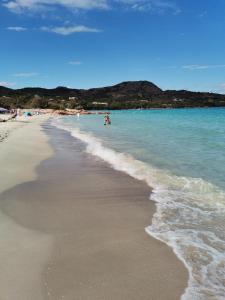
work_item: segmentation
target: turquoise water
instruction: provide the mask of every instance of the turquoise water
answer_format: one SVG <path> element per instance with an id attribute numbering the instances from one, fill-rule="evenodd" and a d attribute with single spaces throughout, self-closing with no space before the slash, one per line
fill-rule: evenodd
<path id="1" fill-rule="evenodd" d="M 103 117 L 99 115 L 95 116 L 81 116 L 79 122 L 74 118 L 68 119 L 68 122 L 73 122 L 76 126 L 82 130 L 93 134 L 94 136 L 99 137 L 104 141 L 104 145 L 111 147 L 118 151 L 132 154 L 136 158 L 148 162 L 159 168 L 167 169 L 177 175 L 184 176 L 199 177 L 225 188 L 225 109 L 182 109 L 178 110 L 149 110 L 119 111 L 111 112 L 112 126 L 103 126 Z"/>
<path id="2" fill-rule="evenodd" d="M 184 263 L 188 269 L 190 277 L 188 287 L 181 299 L 225 299 L 225 180 L 224 176 L 225 166 L 225 109 L 217 108 L 213 109 L 147 110 L 112 111 L 110 116 L 113 123 L 109 126 L 104 126 L 103 115 L 92 115 L 76 117 L 67 117 L 54 121 L 55 125 L 71 132 L 71 135 L 84 141 L 87 145 L 87 151 L 102 158 L 114 168 L 125 172 L 138 179 L 143 180 L 153 188 L 151 199 L 157 202 L 157 210 L 150 225 L 146 228 L 146 232 L 171 246 L 177 255 Z"/>

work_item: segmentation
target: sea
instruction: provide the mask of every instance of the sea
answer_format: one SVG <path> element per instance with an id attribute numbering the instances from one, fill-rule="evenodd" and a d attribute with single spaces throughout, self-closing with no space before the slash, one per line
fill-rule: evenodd
<path id="1" fill-rule="evenodd" d="M 111 125 L 104 126 L 104 115 L 97 114 L 63 117 L 52 121 L 55 126 L 70 132 L 71 136 L 82 140 L 86 145 L 87 152 L 99 157 L 110 164 L 112 168 L 122 171 L 139 180 L 145 181 L 152 189 L 150 197 L 156 204 L 157 208 L 152 220 L 149 218 L 149 226 L 144 229 L 148 234 L 172 247 L 173 251 L 186 267 L 189 273 L 188 285 L 181 299 L 190 300 L 225 299 L 225 108 L 194 108 L 192 109 L 123 110 L 110 111 Z"/>

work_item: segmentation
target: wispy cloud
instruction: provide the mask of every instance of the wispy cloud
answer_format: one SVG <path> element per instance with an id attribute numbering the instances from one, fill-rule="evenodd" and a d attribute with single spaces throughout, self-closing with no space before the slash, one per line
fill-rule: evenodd
<path id="1" fill-rule="evenodd" d="M 80 26 L 72 26 L 50 27 L 41 27 L 41 30 L 44 31 L 51 32 L 62 35 L 68 35 L 76 33 L 88 33 L 86 32 L 93 33 L 97 33 L 102 31 L 100 30 L 95 28 L 91 28 L 83 25 L 78 25 Z"/>
<path id="2" fill-rule="evenodd" d="M 95 9 L 106 10 L 117 7 L 117 6 L 133 10 L 140 11 L 149 11 L 159 13 L 166 11 L 170 11 L 175 14 L 179 13 L 181 11 L 174 0 L 7 0 L 3 3 L 3 7 L 4 6 L 13 12 L 20 13 L 27 11 L 42 11 L 50 8 L 59 6 L 64 7 L 68 9 L 83 10 L 90 10 Z"/>
<path id="3" fill-rule="evenodd" d="M 207 10 L 203 11 L 199 14 L 197 16 L 198 18 L 202 18 L 206 16 L 207 15 L 207 11 L 205 11 Z"/>
<path id="4" fill-rule="evenodd" d="M 170 11 L 176 14 L 180 13 L 181 11 L 180 9 L 174 1 L 170 0 L 115 0 L 116 2 L 127 6 L 127 7 L 137 11 L 148 11 L 156 13 L 162 13 L 166 11 Z"/>
<path id="5" fill-rule="evenodd" d="M 69 64 L 72 65 L 81 65 L 84 64 L 80 61 L 70 61 Z"/>
<path id="6" fill-rule="evenodd" d="M 0 81 L 0 86 L 10 87 L 15 85 L 15 83 L 8 82 L 4 81 Z"/>
<path id="7" fill-rule="evenodd" d="M 191 65 L 183 65 L 182 68 L 188 70 L 201 70 L 215 68 L 225 68 L 225 64 L 211 65 L 202 65 L 195 64 Z"/>
<path id="8" fill-rule="evenodd" d="M 28 28 L 17 26 L 12 26 L 5 28 L 8 30 L 19 32 L 26 31 L 27 29 Z"/>
<path id="9" fill-rule="evenodd" d="M 13 0 L 11 1 L 7 1 L 2 5 L 4 6 L 10 10 L 18 13 L 29 10 L 31 11 L 47 9 L 50 7 L 55 6 L 61 6 L 66 7 L 70 9 L 79 9 L 83 10 L 100 9 L 106 9 L 108 8 L 108 4 L 107 0 Z"/>
<path id="10" fill-rule="evenodd" d="M 225 83 L 219 83 L 219 84 L 212 86 L 210 89 L 212 92 L 224 94 L 225 92 Z"/>
<path id="11" fill-rule="evenodd" d="M 15 77 L 33 77 L 39 75 L 38 73 L 34 72 L 27 72 L 23 73 L 16 73 L 12 75 Z"/>

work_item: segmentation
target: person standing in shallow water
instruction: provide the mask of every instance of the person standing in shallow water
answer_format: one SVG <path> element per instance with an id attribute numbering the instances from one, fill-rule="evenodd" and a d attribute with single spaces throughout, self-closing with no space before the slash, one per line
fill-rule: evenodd
<path id="1" fill-rule="evenodd" d="M 110 125 L 111 124 L 111 120 L 110 119 L 109 114 L 106 114 L 104 118 L 104 125 Z"/>

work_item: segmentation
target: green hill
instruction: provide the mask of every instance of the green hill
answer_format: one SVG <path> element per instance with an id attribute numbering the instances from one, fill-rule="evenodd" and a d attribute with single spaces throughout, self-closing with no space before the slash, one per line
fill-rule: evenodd
<path id="1" fill-rule="evenodd" d="M 25 108 L 51 108 L 55 109 L 76 108 L 82 107 L 85 109 L 121 109 L 144 108 L 171 108 L 194 107 L 206 107 L 225 106 L 225 95 L 212 93 L 194 92 L 183 90 L 180 91 L 172 90 L 163 91 L 154 84 L 148 81 L 126 81 L 113 86 L 98 88 L 94 88 L 86 90 L 82 89 L 72 89 L 64 87 L 59 87 L 52 89 L 47 89 L 38 87 L 34 87 L 19 89 L 12 89 L 0 86 L 0 106 L 8 108 L 14 108 L 18 107 Z"/>

